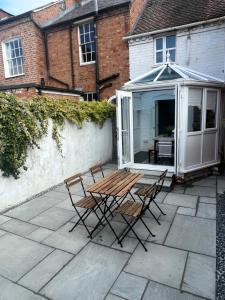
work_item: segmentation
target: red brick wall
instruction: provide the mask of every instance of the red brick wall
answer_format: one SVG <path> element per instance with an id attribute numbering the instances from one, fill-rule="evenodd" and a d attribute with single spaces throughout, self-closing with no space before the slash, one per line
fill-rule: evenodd
<path id="1" fill-rule="evenodd" d="M 111 80 L 112 86 L 102 90 L 100 95 L 102 99 L 107 98 L 115 94 L 116 89 L 120 88 L 129 78 L 129 66 L 128 45 L 123 39 L 123 38 L 129 30 L 129 13 L 128 8 L 124 9 L 124 8 L 100 16 L 97 22 L 99 63 L 100 80 L 117 73 L 121 75 L 115 80 Z M 69 84 L 72 89 L 70 50 L 69 33 L 68 28 L 59 28 L 48 34 L 48 45 L 49 53 L 50 71 L 51 75 Z M 79 57 L 78 34 L 78 27 L 74 27 L 72 36 L 74 69 L 75 73 L 75 89 L 81 89 L 86 92 L 96 92 L 96 65 L 95 64 L 80 65 Z M 57 85 L 52 81 L 48 81 L 48 85 Z M 61 86 L 59 83 L 57 86 Z"/>
<path id="2" fill-rule="evenodd" d="M 124 83 L 128 81 L 129 77 L 129 57 L 128 46 L 127 42 L 123 41 L 123 37 L 126 35 L 129 30 L 129 13 L 128 9 L 120 9 L 113 13 L 106 15 L 102 16 L 99 20 L 97 26 L 99 46 L 99 62 L 100 80 L 105 78 L 111 75 L 116 73 L 120 73 L 120 76 L 116 80 L 108 81 L 112 83 L 112 87 L 107 88 L 102 90 L 101 95 L 101 99 L 107 98 L 115 94 L 116 89 L 119 89 Z"/>
<path id="3" fill-rule="evenodd" d="M 35 11 L 32 13 L 34 21 L 38 24 L 41 24 L 55 17 L 61 13 L 62 13 L 62 9 L 60 8 L 60 4 L 58 3 L 52 5 L 47 7 L 40 10 Z"/>
<path id="4" fill-rule="evenodd" d="M 4 66 L 3 61 L 2 48 L 0 45 L 0 85 L 6 85 L 19 84 L 35 82 L 36 83 L 40 83 L 41 77 L 45 77 L 46 73 L 44 69 L 44 57 L 42 37 L 40 32 L 38 28 L 28 19 L 24 19 L 19 21 L 7 24 L 5 24 L 0 27 L 0 44 L 5 42 L 13 38 L 20 37 L 22 41 L 23 54 L 24 58 L 24 75 L 16 76 L 18 77 L 5 78 Z"/>
<path id="5" fill-rule="evenodd" d="M 136 21 L 143 9 L 146 2 L 146 0 L 132 0 L 131 6 L 130 9 L 130 26 L 131 30 L 132 28 L 135 24 Z"/>
<path id="6" fill-rule="evenodd" d="M 71 68 L 70 57 L 70 49 L 69 32 L 68 28 L 60 29 L 60 28 L 51 32 L 47 35 L 49 59 L 49 69 L 50 75 L 62 81 L 67 83 L 72 88 Z M 65 85 L 60 84 L 53 80 L 47 79 L 47 85 L 59 87 L 65 87 Z"/>

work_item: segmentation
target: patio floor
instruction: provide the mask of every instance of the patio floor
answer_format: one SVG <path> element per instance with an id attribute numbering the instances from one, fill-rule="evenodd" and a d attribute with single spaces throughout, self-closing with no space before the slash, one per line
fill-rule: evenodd
<path id="1" fill-rule="evenodd" d="M 166 212 L 166 216 L 160 215 L 156 208 L 152 207 L 161 222 L 161 227 L 146 213 L 145 220 L 156 237 L 152 239 L 140 222 L 136 225 L 136 230 L 143 240 L 147 240 L 145 244 L 149 251 L 145 252 L 131 233 L 125 240 L 123 249 L 118 245 L 111 231 L 107 226 L 97 233 L 91 242 L 84 228 L 81 224 L 71 233 L 67 232 L 77 219 L 64 186 L 60 186 L 42 196 L 25 203 L 5 213 L 0 215 L 0 300 L 7 300 L 38 300 L 42 299 L 67 300 L 117 300 L 121 299 L 136 300 L 182 300 L 215 299 L 216 243 L 216 193 L 222 193 L 225 186 L 225 177 L 211 176 L 200 180 L 188 187 L 176 186 L 171 193 L 162 192 L 157 196 L 157 201 L 162 209 Z M 119 217 L 115 217 L 112 224 L 117 232 L 122 231 L 125 225 Z M 81 194 L 80 186 L 75 186 L 73 192 L 78 201 Z M 88 226 L 93 227 L 96 223 L 96 217 L 92 214 L 88 221 Z M 93 182 L 88 172 L 84 177 L 86 187 Z M 111 163 L 104 167 L 107 174 L 116 167 Z"/>

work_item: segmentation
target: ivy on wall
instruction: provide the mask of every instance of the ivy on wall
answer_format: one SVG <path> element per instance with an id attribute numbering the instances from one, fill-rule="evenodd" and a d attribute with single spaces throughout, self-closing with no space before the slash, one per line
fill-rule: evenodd
<path id="1" fill-rule="evenodd" d="M 48 128 L 48 120 L 52 118 L 53 124 L 52 135 L 60 151 L 61 147 L 59 129 L 63 129 L 66 120 L 81 128 L 84 122 L 93 122 L 102 126 L 107 119 L 112 117 L 115 110 L 114 106 L 105 102 L 76 102 L 68 100 L 52 99 L 44 97 L 38 97 L 28 100 L 22 100 L 10 94 L 0 93 L 0 170 L 2 170 L 3 176 L 18 178 L 22 170 L 28 169 L 25 165 L 29 149 L 35 147 L 39 148 L 38 143 L 41 137 L 47 134 Z"/>

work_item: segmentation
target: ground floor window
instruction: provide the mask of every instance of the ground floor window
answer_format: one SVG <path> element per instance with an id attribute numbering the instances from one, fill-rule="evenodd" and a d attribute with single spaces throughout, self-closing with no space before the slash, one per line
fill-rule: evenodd
<path id="1" fill-rule="evenodd" d="M 87 102 L 92 101 L 97 101 L 97 93 L 95 92 L 87 92 L 86 94 L 85 92 L 83 96 L 84 100 L 85 101 L 89 101 Z"/>

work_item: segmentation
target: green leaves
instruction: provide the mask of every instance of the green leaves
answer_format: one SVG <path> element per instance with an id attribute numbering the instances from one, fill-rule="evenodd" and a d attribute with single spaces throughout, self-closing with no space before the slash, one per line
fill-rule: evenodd
<path id="1" fill-rule="evenodd" d="M 60 136 L 58 130 L 60 128 L 62 129 L 66 120 L 76 125 L 81 129 L 84 122 L 94 122 L 102 126 L 107 119 L 112 117 L 115 110 L 114 106 L 105 102 L 78 102 L 67 100 L 50 99 L 45 97 L 36 97 L 30 100 L 22 100 L 12 95 L 0 93 L 0 168 L 3 172 L 3 176 L 18 178 L 22 170 L 26 170 L 27 168 L 25 164 L 29 148 L 38 147 L 38 142 L 42 136 L 46 135 L 48 130 L 48 119 L 52 119 L 53 123 L 52 135 L 60 151 L 61 145 Z"/>

